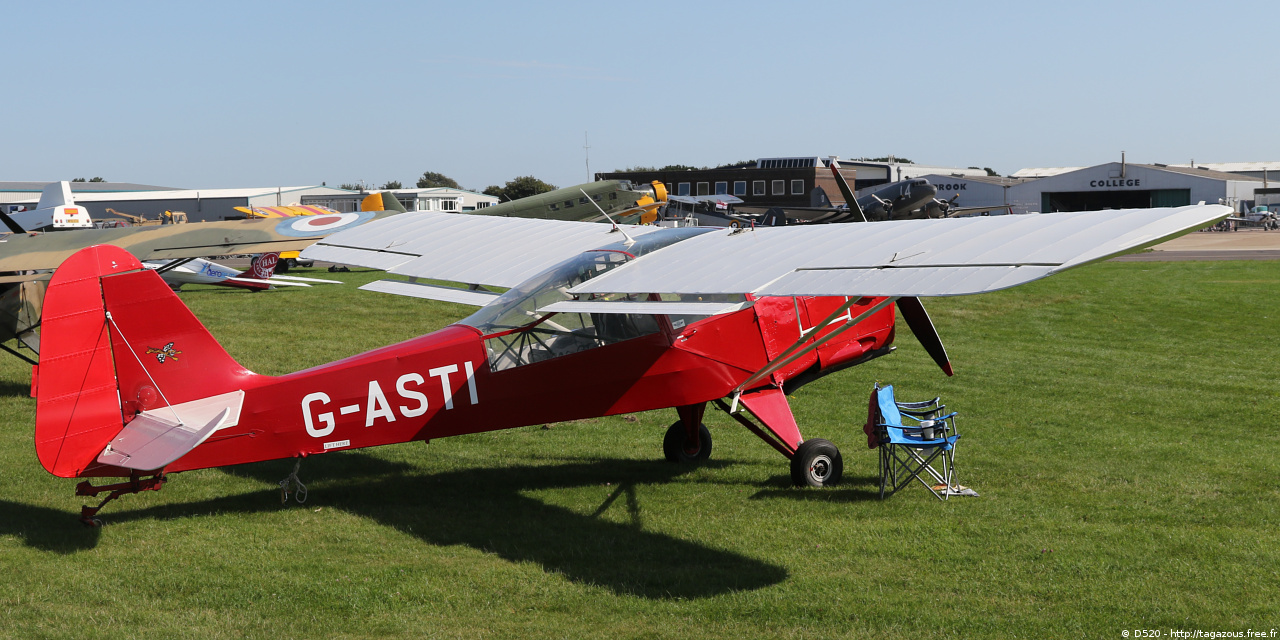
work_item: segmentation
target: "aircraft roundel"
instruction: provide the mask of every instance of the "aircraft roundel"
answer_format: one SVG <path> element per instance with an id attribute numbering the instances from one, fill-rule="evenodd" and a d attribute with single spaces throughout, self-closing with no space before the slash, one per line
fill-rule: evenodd
<path id="1" fill-rule="evenodd" d="M 354 226 L 373 218 L 376 212 L 353 212 L 322 215 L 289 217 L 281 220 L 277 225 L 275 230 L 279 233 L 288 236 L 303 237 L 328 234 Z"/>

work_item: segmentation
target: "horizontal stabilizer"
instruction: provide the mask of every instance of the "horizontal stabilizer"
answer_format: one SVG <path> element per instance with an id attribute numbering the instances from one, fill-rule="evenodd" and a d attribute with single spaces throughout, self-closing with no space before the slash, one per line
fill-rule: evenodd
<path id="1" fill-rule="evenodd" d="M 160 469 L 182 457 L 204 441 L 218 429 L 234 426 L 238 423 L 245 393 L 240 390 L 176 405 L 141 412 L 111 441 L 97 459 L 99 463 L 143 471 Z"/>
<path id="2" fill-rule="evenodd" d="M 500 295 L 491 291 L 470 290 L 434 285 L 391 280 L 380 280 L 358 287 L 362 290 L 372 291 L 425 299 L 457 303 L 484 307 Z"/>
<path id="3" fill-rule="evenodd" d="M 753 306 L 753 302 L 728 303 L 724 302 L 671 302 L 627 301 L 570 301 L 556 302 L 536 310 L 542 313 L 556 312 L 561 313 L 601 313 L 624 314 L 669 315 L 703 315 L 708 316 L 734 312 Z"/>

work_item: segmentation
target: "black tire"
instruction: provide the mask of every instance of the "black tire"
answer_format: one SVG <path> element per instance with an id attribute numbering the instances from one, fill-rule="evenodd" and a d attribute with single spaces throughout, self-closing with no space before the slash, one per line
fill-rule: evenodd
<path id="1" fill-rule="evenodd" d="M 819 487 L 834 486 L 840 482 L 843 472 L 843 461 L 838 448 L 828 440 L 817 438 L 803 441 L 791 460 L 791 475 L 793 483 L 797 486 Z"/>
<path id="2" fill-rule="evenodd" d="M 696 452 L 691 453 L 685 449 L 686 431 L 682 422 L 677 421 L 668 429 L 663 442 L 663 448 L 666 459 L 673 462 L 688 464 L 689 463 L 696 463 L 706 460 L 710 455 L 712 447 L 712 439 L 709 431 L 705 425 L 699 425 L 699 446 Z"/>
<path id="3" fill-rule="evenodd" d="M 282 259 L 277 262 L 275 273 L 286 273 L 297 264 L 294 259 Z"/>

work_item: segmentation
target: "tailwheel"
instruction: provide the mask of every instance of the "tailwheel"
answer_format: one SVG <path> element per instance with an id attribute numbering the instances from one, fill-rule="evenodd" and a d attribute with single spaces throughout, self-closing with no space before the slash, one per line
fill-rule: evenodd
<path id="1" fill-rule="evenodd" d="M 688 430 L 682 421 L 677 421 L 667 430 L 663 443 L 663 448 L 666 459 L 673 462 L 684 463 L 696 463 L 707 459 L 710 455 L 712 447 L 712 439 L 709 431 L 705 425 L 699 423 L 696 441 L 689 437 Z"/>
<path id="2" fill-rule="evenodd" d="M 815 438 L 803 442 L 797 449 L 791 460 L 791 475 L 793 483 L 797 486 L 821 487 L 837 485 L 840 481 L 843 471 L 843 461 L 838 448 L 828 440 Z"/>

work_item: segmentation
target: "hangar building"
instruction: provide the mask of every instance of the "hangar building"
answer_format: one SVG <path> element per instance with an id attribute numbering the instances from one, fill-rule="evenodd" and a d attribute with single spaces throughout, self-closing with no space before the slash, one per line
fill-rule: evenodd
<path id="1" fill-rule="evenodd" d="M 78 191 L 75 186 L 89 183 L 73 183 L 73 196 L 77 204 L 86 208 L 95 221 L 112 217 L 105 209 L 111 208 L 122 213 L 156 219 L 165 211 L 182 211 L 187 213 L 189 222 L 241 219 L 246 215 L 234 208 L 244 206 L 275 206 L 299 203 L 303 196 L 322 194 L 351 194 L 345 190 L 323 186 L 183 190 L 176 189 L 141 191 Z M 33 208 L 39 199 L 39 189 L 34 196 L 18 203 Z M 46 183 L 38 183 L 42 188 Z"/>
<path id="2" fill-rule="evenodd" d="M 43 189 L 50 182 L 38 181 L 0 182 L 0 210 L 7 212 L 38 201 Z M 69 182 L 74 198 L 86 194 L 97 194 L 112 193 L 121 194 L 139 192 L 164 191 L 174 191 L 176 188 L 129 183 L 107 182 Z"/>
<path id="3" fill-rule="evenodd" d="M 1240 213 L 1254 205 L 1255 191 L 1263 192 L 1264 180 L 1241 173 L 1230 173 L 1199 167 L 1193 168 L 1159 164 L 1136 164 L 1121 161 L 1086 167 L 1046 168 L 1022 169 L 1006 179 L 989 179 L 986 183 L 999 182 L 1001 191 L 980 184 L 981 178 L 935 175 L 923 176 L 939 187 L 938 198 L 948 198 L 959 192 L 958 206 L 1012 205 L 1014 213 L 1027 213 L 1178 206 L 1199 202 L 1227 204 Z"/>
<path id="4" fill-rule="evenodd" d="M 1028 181 L 1010 188 L 1010 196 L 1021 201 L 1039 202 L 1038 212 L 1046 212 L 1182 206 L 1198 202 L 1221 203 L 1240 209 L 1244 202 L 1253 200 L 1255 189 L 1262 186 L 1262 180 L 1248 176 L 1204 169 L 1116 162 L 1111 162 Z"/>

